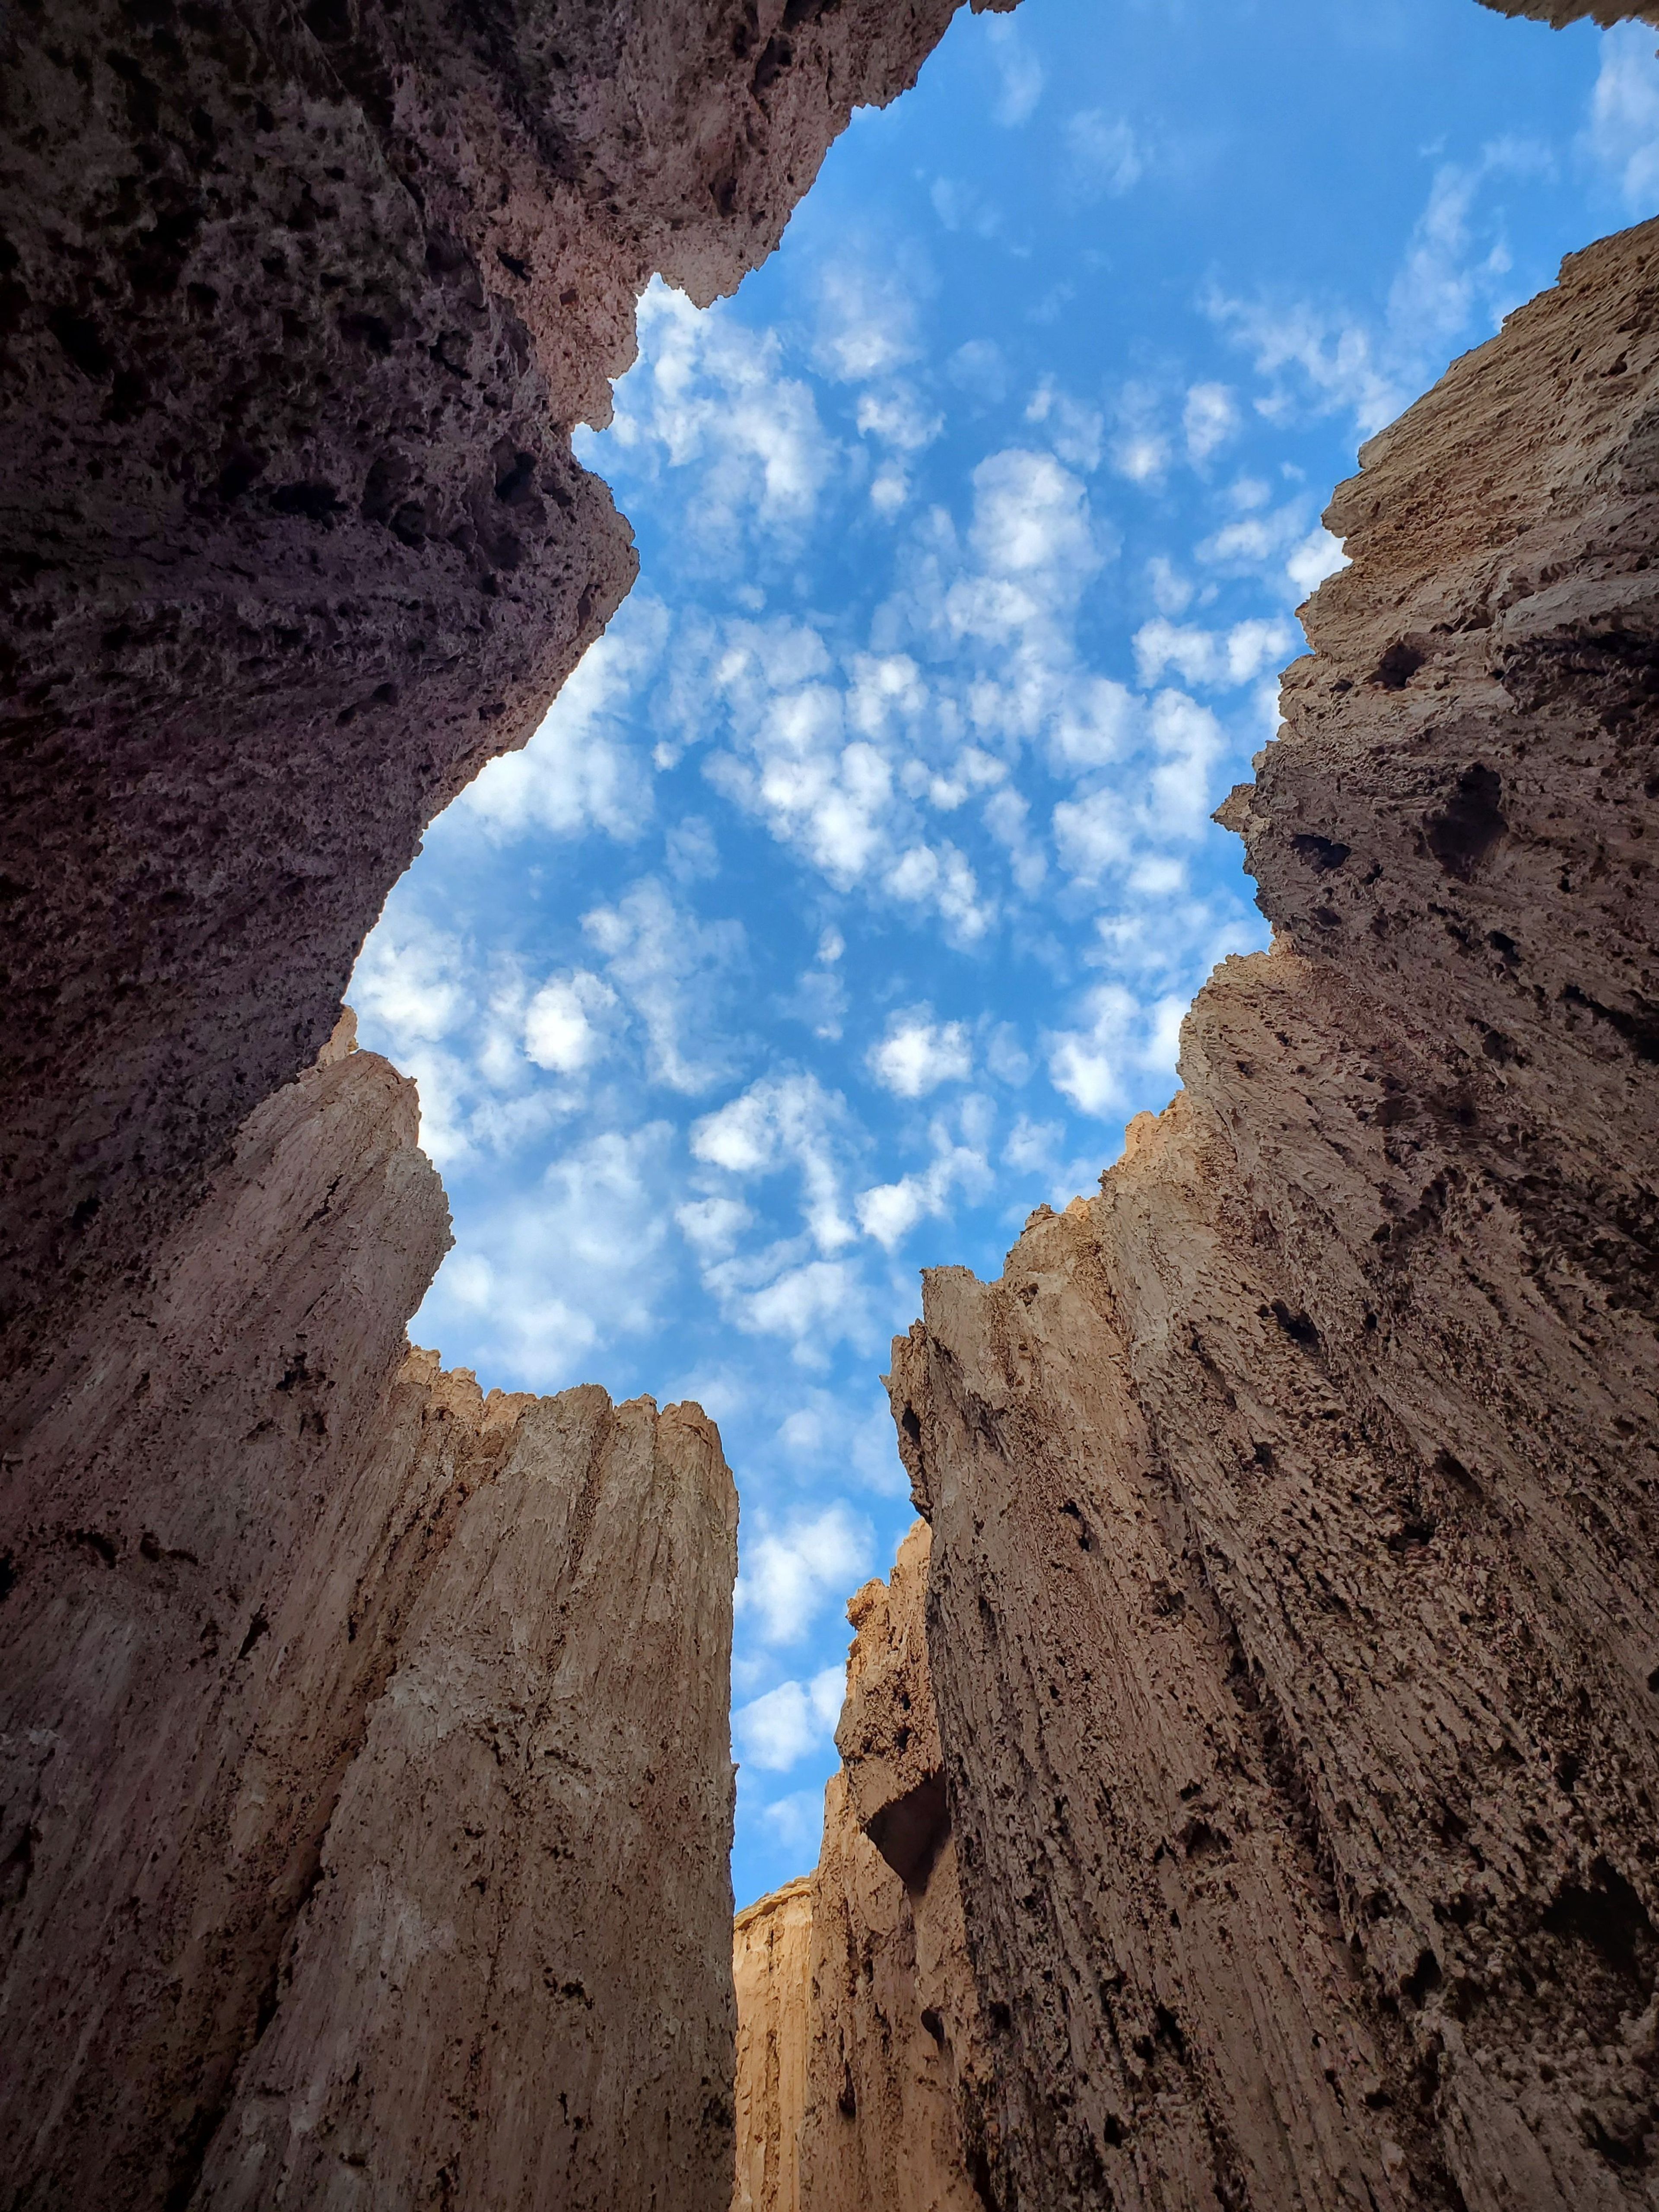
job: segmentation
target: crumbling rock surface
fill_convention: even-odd
[[[988,2087],[976,2071],[983,2044],[965,1946],[955,1861],[940,1793],[923,1849],[916,1849],[914,1808],[919,1784],[940,1783],[941,1755],[928,1685],[922,1613],[929,1532],[919,1523],[902,1547],[890,1581],[866,1583],[848,1608],[857,1634],[848,1660],[848,1692],[837,1736],[844,1765],[827,1786],[823,1851],[815,1874],[751,1907],[736,1921],[734,1959],[738,2012],[737,2212],[866,2212],[871,2206],[905,2207],[905,2212],[982,2212],[994,2148],[984,2136]]]
[[[1659,2162],[1659,975],[1653,872],[1659,817],[1659,224],[1595,246],[1364,453],[1327,517],[1352,558],[1304,613],[1313,650],[1285,678],[1283,732],[1221,816],[1244,833],[1274,950],[1223,963],[1188,1017],[1175,1104],[1139,1121],[1097,1199],[1033,1218],[997,1284],[938,1270],[890,1376],[901,1445],[933,1534],[927,1632],[959,1879],[1000,2144],[996,2202],[1007,2208],[1452,2205],[1474,2212],[1649,2204]]]
[[[0,2130],[9,2207],[106,2208],[323,2203],[723,2207],[731,2162],[727,1689],[737,1501],[714,1431],[694,1407],[616,1407],[592,1387],[546,1401],[490,1394],[406,1345],[404,1330],[449,1239],[442,1189],[417,1146],[414,1086],[340,1037],[321,1064],[258,1108],[200,1208],[155,1255],[143,1291],[114,1295],[94,1318],[95,1361],[68,1359],[0,1498]]]
[[[1659,8],[1652,4],[1628,5],[1622,0],[1483,0],[1483,4],[1504,15],[1541,21],[1560,28],[1577,21],[1588,20],[1605,27],[1629,19],[1659,24]]]
[[[814,1892],[814,1878],[796,1880],[737,1915],[733,1927],[733,1977],[737,2012],[735,2112],[737,2148],[732,2212],[797,2212],[800,2203],[799,2135],[805,2102]]]
[[[0,1368],[62,1334],[64,1306],[117,1280],[183,1218],[249,1112],[312,1060],[331,1030],[356,953],[427,823],[495,754],[522,744],[632,580],[630,533],[569,449],[573,424],[608,418],[609,382],[632,358],[635,299],[655,270],[706,302],[766,255],[854,104],[885,101],[914,79],[957,0],[509,0],[482,10],[458,1],[21,0],[0,21],[0,865],[8,1018],[0,1064]]]

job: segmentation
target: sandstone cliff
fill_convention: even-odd
[[[0,2119],[9,2204],[86,2208],[172,2204],[451,2203],[723,2205],[731,2160],[727,1690],[737,1502],[713,1429],[693,1407],[617,1407],[591,1387],[549,1401],[490,1395],[405,1345],[403,1330],[448,1239],[442,1190],[416,1146],[414,1088],[373,1055],[340,1053],[260,1107],[201,1208],[154,1258],[150,1288],[111,1300],[95,1320],[96,1364],[68,1362],[52,1406],[6,1473],[0,1690],[1,1919]]]
[[[9,1015],[0,1056],[0,1372],[62,1329],[61,1304],[118,1276],[182,1217],[246,1114],[313,1058],[328,1034],[358,948],[428,820],[494,755],[525,741],[632,580],[629,532],[569,450],[574,423],[608,418],[608,382],[632,357],[634,301],[654,270],[707,301],[767,254],[855,103],[886,101],[913,80],[957,0],[509,1],[483,11],[443,0],[241,0],[232,8],[180,0],[28,0],[0,16],[0,701],[6,769],[0,831]]]
[[[1188,1020],[1176,1103],[1139,1124],[1097,1199],[1034,1218],[997,1284],[939,1270],[890,1378],[902,1445],[933,1534],[927,1637],[974,1978],[986,2019],[1005,2205],[1604,2207],[1650,2202],[1659,2133],[1654,2001],[1659,1974],[1659,1587],[1656,1587],[1659,978],[1651,853],[1659,836],[1659,224],[1570,258],[1560,281],[1368,447],[1328,517],[1353,559],[1305,611],[1314,654],[1289,672],[1283,733],[1223,812],[1245,836],[1275,949],[1223,964]]]

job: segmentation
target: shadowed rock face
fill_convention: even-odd
[[[1621,0],[1482,0],[1484,4],[1498,12],[1516,17],[1522,17],[1563,27],[1574,21],[1589,20],[1607,27],[1626,19],[1659,23],[1659,9],[1650,5],[1627,5]]]
[[[1659,963],[1652,872],[1659,826],[1659,224],[1597,245],[1364,452],[1326,518],[1352,557],[1304,613],[1313,650],[1285,678],[1283,732],[1221,816],[1245,836],[1275,949],[1223,964],[1188,1018],[1177,1101],[1138,1123],[1097,1199],[1034,1218],[995,1285],[938,1270],[890,1377],[901,1444],[933,1532],[927,1639],[969,1945],[985,2019],[1006,2207],[1455,2204],[1474,2212],[1648,2203],[1659,2142],[1659,1890],[1653,1832],[1659,1793]]]
[[[568,447],[574,423],[608,419],[609,381],[632,359],[634,301],[654,270],[706,302],[766,255],[855,102],[886,101],[913,79],[957,0],[665,0],[593,8],[568,0],[308,1],[18,0],[0,26],[0,712],[5,763],[0,838],[8,1018],[0,1066],[0,1355],[10,1367],[43,1340],[52,1312],[131,1266],[186,1210],[247,1112],[311,1061],[331,1028],[356,952],[428,821],[493,755],[522,744],[633,578],[629,532]]]
[[[202,1206],[156,1258],[148,1295],[112,1299],[96,1318],[99,1362],[71,1375],[9,1475],[0,1526],[7,1591],[0,1614],[1,2130],[9,2205],[92,2208],[321,2203],[348,2185],[379,2203],[609,2207],[649,2201],[713,2212],[726,2203],[732,2151],[728,1687],[737,1499],[714,1431],[695,1407],[613,1407],[592,1387],[547,1401],[491,1395],[405,1346],[404,1328],[448,1240],[442,1190],[416,1146],[414,1087],[374,1056],[353,1054],[311,1072],[258,1109]]]

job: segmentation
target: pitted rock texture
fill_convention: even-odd
[[[1498,12],[1516,17],[1522,17],[1563,27],[1574,21],[1588,20],[1607,27],[1629,19],[1659,24],[1659,9],[1652,5],[1626,5],[1623,0],[1482,0],[1484,4]]]
[[[1449,2205],[1485,2212],[1650,2204],[1658,2162],[1659,1528],[1659,1194],[1656,1191],[1659,993],[1652,861],[1659,823],[1659,226],[1647,225],[1570,258],[1560,280],[1371,445],[1327,516],[1352,558],[1304,612],[1314,653],[1286,677],[1284,732],[1222,814],[1245,835],[1275,949],[1222,965],[1188,1017],[1176,1102],[1139,1123],[1097,1199],[1034,1218],[995,1285],[939,1270],[890,1377],[901,1444],[933,1534],[927,1637],[967,1932],[995,2087],[1003,2207]]]
[[[733,1926],[733,1977],[738,2018],[735,2102],[737,2150],[732,2212],[798,2212],[800,2203],[799,2135],[805,2100],[815,1878],[808,1876],[792,1882],[738,1914]]]
[[[984,2132],[988,2087],[979,2072],[983,2044],[965,1946],[953,1850],[940,1801],[922,1851],[908,1821],[891,1817],[912,1802],[917,1778],[937,1779],[941,1759],[927,1680],[922,1605],[927,1575],[928,1530],[919,1523],[902,1547],[890,1580],[866,1584],[848,1608],[857,1633],[848,1662],[848,1692],[837,1735],[844,1765],[826,1789],[823,1841],[817,1870],[738,1917],[734,1954],[738,2002],[738,2172],[732,2212],[867,2212],[872,2206],[905,2207],[905,2212],[981,2212],[994,2148]],[[897,1847],[908,1873],[902,1877],[871,1838],[874,1832]]]
[[[483,11],[453,1],[20,0],[0,21],[0,700],[5,761],[0,836],[8,1019],[0,1068],[0,1361],[10,1368],[63,1330],[62,1312],[137,1265],[190,1207],[249,1111],[312,1060],[331,1030],[356,951],[428,822],[495,754],[522,744],[633,578],[629,532],[569,452],[572,425],[608,417],[609,382],[632,358],[635,299],[654,270],[707,301],[766,255],[855,103],[888,100],[913,79],[957,0],[510,0]]]
[[[728,1665],[737,1505],[716,1437],[695,1408],[616,1407],[592,1388],[547,1401],[491,1394],[406,1345],[404,1330],[448,1241],[443,1192],[417,1146],[414,1087],[340,1034],[318,1067],[257,1109],[203,1205],[154,1258],[146,1285],[112,1297],[94,1320],[95,1361],[67,1359],[0,1501],[6,1592],[0,1611],[0,2044],[7,2203],[18,2208],[315,2204],[349,2191],[380,2203],[724,2206],[731,2154]]]

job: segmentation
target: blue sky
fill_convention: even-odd
[[[1265,942],[1237,842],[1206,818],[1273,733],[1276,673],[1304,646],[1294,609],[1341,556],[1318,515],[1358,445],[1554,274],[1560,254],[1659,208],[1659,72],[1649,30],[1551,32],[1445,0],[1029,0],[1013,18],[960,16],[911,95],[854,119],[769,264],[708,313],[653,286],[612,426],[577,438],[637,532],[641,581],[525,752],[495,763],[433,829],[365,950],[352,990],[364,1040],[420,1079],[424,1142],[446,1176],[458,1241],[410,1334],[494,1386],[696,1398],[718,1420],[743,1498],[732,1726],[741,1770],[734,1881],[739,1905],[813,1863],[841,1692],[847,1595],[889,1562],[911,1516],[878,1376],[919,1305],[918,1268],[956,1261],[992,1276],[1032,1206],[1093,1188],[1132,1114],[1171,1096],[1179,1018],[1217,958]]]

